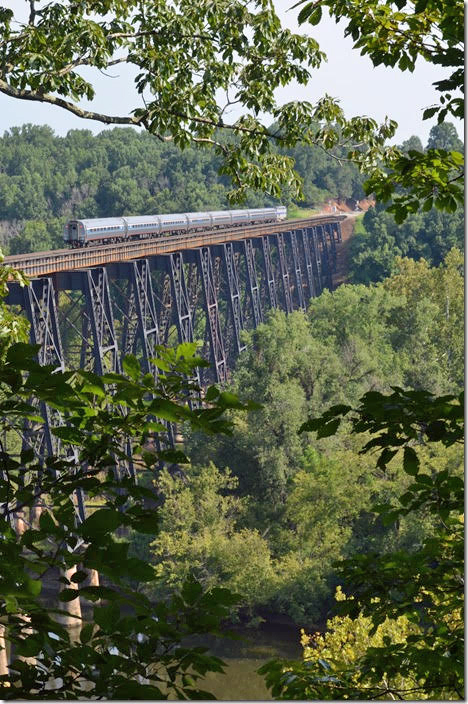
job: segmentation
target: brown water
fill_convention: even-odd
[[[265,622],[255,629],[239,628],[233,629],[240,640],[225,638],[206,637],[196,642],[209,648],[210,652],[224,660],[226,664],[225,674],[215,673],[208,674],[199,684],[201,688],[214,694],[218,700],[237,701],[249,700],[254,701],[266,701],[271,700],[271,695],[265,684],[264,680],[256,671],[266,662],[274,658],[300,658],[302,654],[302,649],[300,645],[300,629],[294,626],[283,624]]]

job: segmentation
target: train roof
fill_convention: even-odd
[[[127,223],[132,224],[144,224],[148,222],[148,219],[151,223],[151,219],[153,219],[160,216],[152,214],[151,215],[135,216],[126,216],[123,218]]]
[[[109,218],[83,219],[77,219],[69,221],[71,222],[77,222],[83,224],[86,228],[95,227],[107,227],[113,225],[123,226],[122,217],[111,217]]]

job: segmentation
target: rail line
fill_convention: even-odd
[[[29,277],[45,276],[59,272],[101,266],[114,262],[123,262],[150,256],[167,254],[177,251],[197,248],[232,241],[260,237],[265,235],[316,226],[322,224],[342,221],[346,215],[320,215],[309,218],[284,221],[278,223],[255,225],[229,229],[171,235],[171,236],[142,240],[137,240],[80,249],[63,249],[9,256],[5,257],[4,263],[21,270]]]

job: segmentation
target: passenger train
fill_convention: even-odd
[[[277,222],[285,219],[287,214],[287,207],[280,207],[258,209],[172,214],[73,220],[69,221],[65,226],[64,233],[64,243],[72,247],[83,247],[89,244],[101,244],[156,237],[165,234],[174,234],[180,232],[191,232],[209,229],[214,229],[261,223]]]

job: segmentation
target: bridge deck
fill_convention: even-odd
[[[183,250],[218,244],[225,242],[258,237],[269,234],[310,227],[343,220],[346,216],[342,215],[319,215],[311,218],[290,220],[277,223],[257,225],[229,229],[183,234],[144,240],[138,240],[78,249],[64,249],[7,256],[3,262],[21,270],[29,277],[43,276],[63,271],[101,266],[114,262],[123,262],[150,256],[161,255]]]

